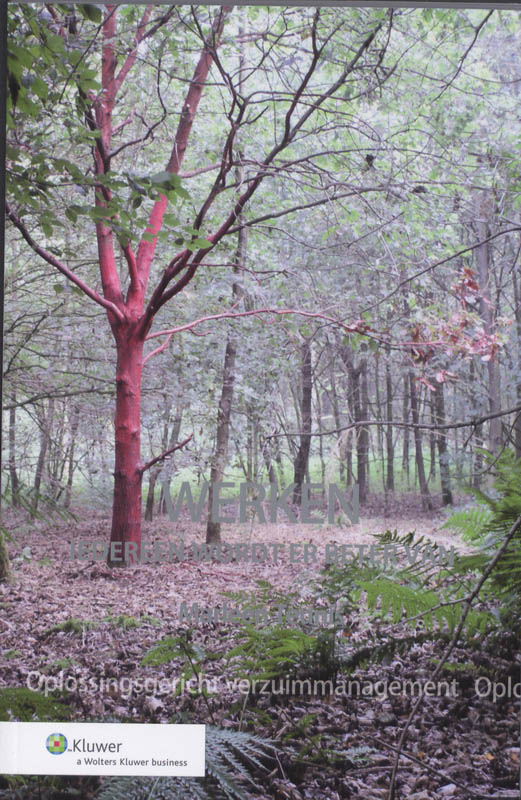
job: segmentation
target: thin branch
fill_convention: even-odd
[[[431,264],[425,268],[406,278],[402,281],[389,293],[376,303],[363,309],[364,313],[382,304],[400,291],[407,284],[437,267],[447,263],[457,257],[480,247],[484,244],[493,240],[503,235],[521,230],[521,226],[517,225],[491,235],[475,244],[458,251],[445,258]]]
[[[433,100],[432,102],[436,102],[442,95],[454,82],[460,73],[463,67],[463,65],[467,57],[475,43],[483,27],[494,12],[492,8],[481,22],[475,29],[474,36],[470,44],[459,60],[459,64],[453,76],[450,80]]]
[[[221,165],[218,163],[203,167],[184,173],[179,172],[179,177],[183,179],[187,179],[193,177],[194,177],[212,170],[219,169]]]
[[[157,463],[164,460],[167,456],[171,454],[177,450],[183,448],[193,437],[193,432],[186,439],[172,447],[167,450],[160,455],[154,458],[149,461],[138,470],[142,474]]]
[[[463,784],[459,782],[452,776],[437,770],[417,757],[406,751],[402,751],[400,755],[418,764],[433,774],[440,778],[457,786],[470,796],[475,800],[482,797],[486,797],[488,799],[491,795],[476,795],[475,790],[470,790]],[[398,748],[382,740],[377,737],[373,737],[375,741],[385,748],[395,752],[399,752]]]
[[[62,392],[58,391],[54,392],[44,392],[32,396],[25,400],[18,402],[4,405],[2,409],[7,410],[20,408],[37,403],[40,399],[61,398],[67,398],[84,394],[109,395],[114,396],[114,390],[103,390],[98,387],[87,389],[87,388],[74,391],[66,391]]]
[[[304,316],[310,318],[315,318],[324,319],[333,323],[337,324],[345,330],[351,333],[357,332],[359,333],[364,332],[369,329],[365,322],[359,321],[349,325],[325,314],[318,312],[308,312],[296,309],[277,309],[266,308],[262,309],[256,309],[240,312],[235,312],[231,311],[205,316],[180,326],[170,329],[160,331],[147,335],[146,340],[152,339],[161,336],[170,336],[188,330],[204,322],[212,320],[229,318],[231,319],[262,314],[284,315],[293,314]]]
[[[162,116],[156,122],[149,126],[147,124],[144,118],[136,112],[137,117],[147,129],[145,135],[123,143],[109,154],[109,159],[112,159],[125,149],[134,145],[145,141],[150,137],[154,138],[153,135],[154,130],[163,123],[167,116],[167,110],[161,95],[160,82],[162,57],[160,54],[157,74],[156,87],[156,92],[162,108]]]
[[[365,187],[355,188],[347,192],[341,193],[337,195],[324,197],[317,200],[297,205],[274,212],[265,214],[261,216],[231,228],[226,232],[226,236],[232,234],[244,227],[248,227],[293,213],[350,197],[358,196],[364,193],[380,191],[384,192],[388,192],[388,186],[373,186]]]
[[[122,311],[113,303],[104,298],[91,288],[73,272],[54,256],[36,243],[27,230],[24,224],[11,208],[8,202],[6,202],[6,212],[8,217],[18,229],[31,248],[43,259],[48,263],[56,268],[89,297],[108,311],[112,312],[120,322],[124,321],[125,317]]]
[[[319,437],[331,435],[355,428],[359,427],[374,426],[381,427],[388,426],[404,428],[431,430],[435,431],[478,426],[487,421],[499,417],[506,416],[513,413],[521,412],[521,404],[511,408],[490,414],[475,418],[469,421],[439,425],[424,423],[411,423],[394,421],[364,420],[350,423],[347,425],[321,432],[315,432],[310,434],[310,436]],[[301,432],[287,432],[267,436],[266,439],[274,438],[300,436]]]

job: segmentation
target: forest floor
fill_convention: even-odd
[[[378,682],[427,680],[447,645],[442,640],[417,644],[378,663],[364,664],[344,675],[340,666],[331,673],[334,690],[323,695],[288,691],[278,682],[253,695],[239,685],[229,651],[244,639],[242,625],[203,620],[191,625],[180,619],[180,603],[197,603],[200,609],[224,605],[223,592],[239,593],[240,597],[316,604],[310,588],[323,571],[326,544],[367,545],[374,543],[374,534],[388,530],[425,536],[448,549],[466,550],[457,535],[442,527],[445,517],[438,513],[422,514],[405,498],[384,517],[363,515],[359,524],[341,527],[285,524],[223,525],[222,540],[228,543],[279,545],[277,563],[196,561],[191,555],[183,562],[139,564],[125,569],[110,569],[102,562],[70,560],[70,542],[107,542],[109,515],[77,511],[78,521],[36,522],[21,524],[21,519],[7,510],[3,524],[16,531],[9,548],[15,567],[13,584],[0,586],[0,635],[2,644],[0,689],[16,687],[44,688],[44,679],[50,697],[64,697],[74,720],[191,721],[238,729],[271,739],[278,746],[278,758],[269,765],[269,773],[247,788],[250,797],[283,800],[385,799],[396,746],[415,698],[409,693],[384,696],[378,688],[364,693],[345,691],[345,682],[377,687]],[[450,659],[457,664],[440,675],[452,687],[450,696],[426,697],[411,725],[398,771],[396,800],[435,800],[439,798],[516,798],[519,788],[519,699],[512,695],[521,678],[507,638],[456,647]],[[188,663],[181,657],[156,666],[142,666],[141,658],[164,637],[175,637],[191,629],[191,646],[196,645],[198,668],[212,690],[208,698],[185,690],[176,696],[168,688]],[[183,535],[186,546],[204,542],[204,526],[185,520],[174,524],[165,517],[143,525],[145,543],[173,541]],[[365,613],[351,610],[348,629],[341,634],[351,647],[371,643],[372,622]],[[315,557],[307,564],[290,562],[290,544],[316,545]],[[495,683],[508,682],[511,687],[501,699],[482,695]],[[84,796],[89,798],[98,779],[80,780]],[[303,548],[295,548],[295,559],[303,556]],[[58,691],[66,677],[67,692]]]

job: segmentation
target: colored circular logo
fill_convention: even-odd
[[[66,738],[63,734],[59,733],[53,733],[47,737],[46,742],[46,747],[49,753],[54,754],[63,754],[67,749],[68,744]]]

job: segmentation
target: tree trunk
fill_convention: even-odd
[[[449,463],[446,435],[443,429],[439,427],[437,434],[437,440],[442,498],[443,506],[452,505],[453,501],[453,497],[451,489]],[[444,387],[443,383],[437,385],[434,400],[435,417],[436,425],[441,426],[445,424],[446,417],[445,412]]]
[[[208,499],[208,514],[206,534],[206,543],[220,542],[221,524],[213,518],[213,504],[215,483],[222,481],[227,461],[233,393],[235,377],[236,347],[236,333],[232,327],[228,334],[223,369],[223,381],[217,417],[216,446],[211,465]],[[241,226],[238,231],[237,238],[237,246],[233,271],[235,275],[245,262],[247,240],[246,227]],[[244,43],[240,48],[238,88],[240,92],[243,83],[245,60]],[[243,165],[239,163],[234,171],[238,187],[242,185],[244,174]],[[232,294],[235,305],[243,293],[238,284],[234,281],[232,285]],[[244,34],[245,13],[242,9],[239,26],[239,35]],[[243,218],[240,212],[237,219],[240,226]],[[239,149],[237,155],[243,157]]]
[[[366,362],[365,358],[355,367],[352,349],[348,346],[343,346],[340,352],[348,374],[349,396],[349,404],[352,408],[355,423],[359,423],[364,419],[363,412],[367,413],[367,383]],[[357,458],[357,480],[359,495],[359,501],[362,505],[366,501],[368,488],[367,479],[367,461],[369,434],[367,428],[355,427]],[[347,460],[349,476],[352,470],[352,456],[349,450]]]
[[[345,458],[346,466],[346,488],[350,488],[354,482],[353,463],[353,452],[351,444],[352,438],[349,434],[346,440]]]
[[[16,409],[15,405],[16,401],[16,394],[13,392],[12,399],[13,406],[9,412],[9,471],[11,483],[11,494],[13,507],[19,507],[19,481],[16,469]]]
[[[236,334],[234,330],[230,330],[227,339],[223,369],[223,378],[217,418],[216,443],[211,465],[208,499],[208,514],[206,534],[206,543],[212,543],[221,542],[221,524],[213,518],[214,487],[216,483],[222,481],[227,462],[231,415],[235,376],[236,350]],[[241,227],[238,233],[238,241],[234,271],[237,272],[238,266],[244,263],[246,244],[246,228]],[[234,303],[241,294],[238,284],[234,282],[232,288]]]
[[[271,440],[273,444],[274,457],[277,467],[278,474],[279,478],[279,485],[283,486],[285,481],[284,474],[284,467],[279,437],[277,436]]]
[[[49,402],[47,415],[43,414],[41,431],[40,436],[40,447],[38,459],[35,472],[34,487],[33,513],[36,513],[38,506],[42,479],[47,451],[49,444],[54,412],[54,398],[50,398]]]
[[[410,491],[410,461],[409,450],[410,436],[409,429],[407,426],[409,422],[409,378],[407,374],[404,378],[404,389],[402,413],[403,422],[405,426],[403,430],[402,455],[402,469],[405,471],[407,480],[407,486]]]
[[[300,507],[302,495],[302,485],[304,481],[308,465],[311,441],[312,413],[312,365],[310,339],[306,339],[301,346],[301,391],[300,404],[301,430],[299,446],[294,462],[294,480],[293,503]]]
[[[183,414],[183,405],[182,401],[178,401],[176,406],[175,415],[169,440],[168,438],[168,422],[167,420],[166,441],[165,448],[169,449],[175,446],[179,440]],[[168,514],[167,504],[165,498],[165,491],[170,491],[171,474],[174,461],[170,460],[170,465],[169,474],[162,483],[158,509],[158,513],[164,515]],[[154,495],[152,490],[152,507],[150,520],[152,520],[153,514]],[[160,474],[162,467],[159,467],[156,478]],[[170,456],[172,460],[176,456]],[[147,506],[148,504],[148,495],[147,497]]]
[[[161,471],[161,467],[156,467],[150,471],[148,489],[145,507],[145,512],[144,517],[146,521],[153,521],[154,498],[155,486],[158,477]]]
[[[110,540],[111,548],[114,548],[114,558],[109,551],[108,566],[121,566],[128,563],[133,563],[132,550],[138,559],[140,554],[141,533],[142,475],[140,457],[140,413],[143,340],[126,327],[116,333],[117,355],[116,390],[114,490],[111,536]],[[124,547],[128,542],[128,549]],[[118,543],[122,544],[121,550]]]
[[[210,472],[210,482],[208,498],[208,517],[206,535],[206,543],[220,542],[221,523],[212,518],[212,513],[214,493],[214,487],[217,482],[222,481],[226,464],[228,450],[229,434],[235,372],[236,350],[234,333],[229,334],[227,341],[224,360],[222,389],[219,403],[217,419],[216,444]]]
[[[369,490],[369,446],[370,442],[369,437],[369,428],[364,426],[359,431],[357,453],[358,473],[359,495],[359,500],[362,504],[367,501]],[[364,357],[359,366],[360,372],[360,420],[367,420],[369,412],[367,371],[367,359]],[[362,343],[362,349],[366,349],[366,345]]]
[[[327,404],[328,400],[326,392],[315,382],[315,418],[317,422],[318,431],[319,437],[318,435],[319,456],[321,468],[321,484],[322,488],[321,493],[321,498],[325,501],[326,497],[325,493],[326,489],[326,463],[324,453],[324,442],[322,420],[323,422],[324,404],[323,399]],[[309,460],[308,463],[308,480],[310,480],[309,475]],[[323,392],[321,395],[321,389]]]
[[[476,258],[478,270],[480,297],[480,314],[486,335],[491,335],[495,332],[494,311],[491,303],[490,280],[490,252],[489,243],[485,242],[476,249]],[[500,410],[500,379],[499,366],[495,355],[487,363],[487,375],[489,410],[492,415]],[[479,240],[485,240],[490,233],[488,223],[489,211],[489,202],[486,192],[481,192],[476,199],[477,236]],[[489,428],[489,450],[494,456],[499,453],[501,446],[501,418],[490,419]]]
[[[261,434],[260,448],[261,446],[261,452],[267,472],[268,478],[269,483],[275,485],[276,488],[278,484],[277,480],[277,476],[272,462],[271,455],[271,451],[270,447],[264,437]]]
[[[429,433],[430,457],[429,477],[429,481],[435,481],[436,477],[436,449],[437,439],[435,430],[431,429]],[[435,402],[431,395],[429,399],[430,421],[432,425],[436,425],[436,413]]]
[[[386,490],[386,455],[384,449],[384,425],[378,424],[376,429],[377,449],[377,458],[374,463],[381,464],[381,469],[382,486],[384,493]],[[382,403],[382,399],[380,389],[380,360],[378,352],[375,358],[375,373],[374,377],[375,393],[375,398],[376,412],[375,417],[379,424],[383,422]]]
[[[65,508],[69,508],[71,500],[74,466],[74,459],[75,441],[79,425],[79,407],[75,404],[73,407],[71,421],[71,440],[68,458],[68,474],[65,495],[64,504]]]
[[[394,453],[393,430],[392,424],[393,420],[393,392],[391,375],[390,354],[388,350],[386,364],[386,415],[387,419],[386,434],[387,467],[386,486],[387,491],[394,492],[395,487],[394,478]]]
[[[517,352],[517,365],[516,396],[517,404],[521,404],[521,295],[515,269],[514,268],[513,273],[514,303],[516,326]],[[515,438],[515,448],[516,458],[521,458],[521,412],[517,412],[514,424]]]
[[[422,437],[420,428],[418,427],[419,423],[418,398],[414,376],[411,370],[409,374],[410,392],[410,401],[412,421],[415,426],[414,431],[415,450],[416,462],[419,483],[422,502],[422,507],[424,511],[430,511],[433,509],[432,500],[428,488],[425,472],[422,448]]]
[[[331,350],[330,357],[330,375],[331,395],[330,393],[331,402],[334,418],[335,427],[339,432],[338,436],[341,436],[340,427],[341,429],[341,420],[340,416],[337,392],[336,388],[334,355]],[[343,453],[339,451],[339,471],[340,483],[343,484],[345,477],[345,467],[343,457]]]
[[[0,525],[0,583],[5,582],[10,583],[12,580],[12,575],[4,532],[3,528]]]

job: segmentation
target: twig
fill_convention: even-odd
[[[494,12],[493,8],[475,29],[472,41],[459,60],[459,63],[455,73],[450,80],[433,100],[433,103],[437,101],[442,95],[454,82],[462,70],[464,62],[469,54],[477,39],[481,30]]]
[[[160,455],[152,459],[140,468],[139,471],[142,474],[151,467],[157,463],[165,459],[169,455],[185,446],[193,437],[193,432],[186,439],[172,447],[167,450]]]
[[[394,746],[376,737],[371,737],[377,742],[384,747],[393,751],[409,759],[423,767],[440,778],[454,784],[468,794],[475,800],[481,795],[476,795],[475,790],[467,788],[467,787],[452,776],[446,774],[425,763],[417,757],[405,751],[400,751],[399,747]],[[488,795],[482,796],[487,798],[490,796]]]

